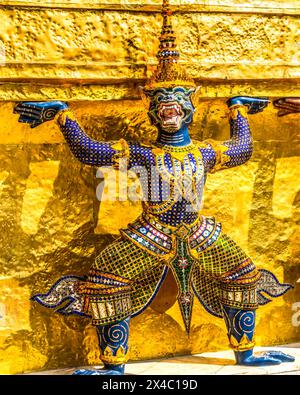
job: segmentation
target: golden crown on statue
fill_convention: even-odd
[[[178,62],[180,55],[176,45],[176,37],[172,25],[172,12],[170,8],[169,0],[163,0],[162,8],[163,22],[162,31],[161,31],[159,48],[157,56],[159,62],[155,71],[146,83],[145,90],[151,90],[163,87],[163,88],[179,86],[188,87],[196,87],[194,80],[190,77],[186,71]]]

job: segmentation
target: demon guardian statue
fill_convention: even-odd
[[[74,374],[123,374],[128,352],[129,324],[131,318],[141,313],[150,304],[157,293],[168,271],[172,271],[178,287],[178,301],[187,333],[189,333],[194,296],[198,298],[206,310],[213,315],[224,319],[228,330],[228,338],[238,364],[247,365],[271,365],[294,360],[294,358],[280,352],[271,351],[259,356],[253,355],[256,308],[270,301],[269,297],[280,296],[290,289],[290,285],[280,284],[274,275],[266,270],[258,270],[252,261],[232,239],[222,232],[222,226],[212,217],[205,217],[199,213],[207,174],[241,165],[251,158],[253,147],[247,116],[264,110],[269,100],[250,97],[235,97],[228,100],[231,138],[221,143],[213,140],[191,141],[188,130],[193,118],[194,109],[192,97],[196,89],[194,82],[179,65],[174,33],[172,29],[169,1],[165,0],[163,4],[163,24],[160,40],[157,69],[144,88],[143,93],[149,101],[149,118],[158,131],[157,140],[150,146],[123,140],[111,142],[101,142],[93,140],[86,135],[77,122],[75,116],[64,102],[27,102],[18,104],[14,111],[20,115],[19,121],[29,123],[32,128],[55,118],[72,152],[82,163],[94,166],[112,166],[118,169],[125,160],[128,170],[143,166],[148,171],[140,178],[144,193],[143,214],[125,229],[120,229],[120,237],[101,252],[86,277],[66,276],[59,279],[46,294],[39,294],[32,297],[35,301],[62,314],[77,314],[91,318],[97,330],[104,370],[79,370]]]

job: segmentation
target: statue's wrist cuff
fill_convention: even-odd
[[[249,107],[241,103],[231,103],[233,104],[228,104],[228,108],[230,109],[235,108],[239,108],[243,107],[247,109]]]
[[[229,107],[229,118],[234,119],[236,119],[239,113],[242,117],[247,119],[248,117],[248,107],[244,105],[240,104],[233,104],[233,105]]]
[[[55,117],[55,121],[57,121],[59,125],[60,125],[64,126],[66,122],[67,117],[68,118],[72,120],[75,120],[75,117],[73,113],[69,108],[65,108],[65,109],[58,111],[58,112]]]

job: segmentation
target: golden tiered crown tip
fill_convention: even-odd
[[[178,62],[180,55],[176,45],[176,36],[173,29],[172,22],[172,12],[170,8],[169,0],[163,0],[162,9],[163,22],[158,53],[157,52],[158,63],[157,67],[153,74],[146,83],[145,90],[153,90],[159,88],[170,88],[178,86],[189,87],[196,87],[194,80],[190,77],[186,71]]]

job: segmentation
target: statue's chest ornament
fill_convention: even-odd
[[[192,144],[187,147],[172,147],[166,146],[154,148],[152,151],[155,156],[156,169],[161,178],[173,187],[175,195],[180,195],[190,201],[196,199],[199,186],[203,185],[204,175],[204,166],[201,152],[197,146]]]

